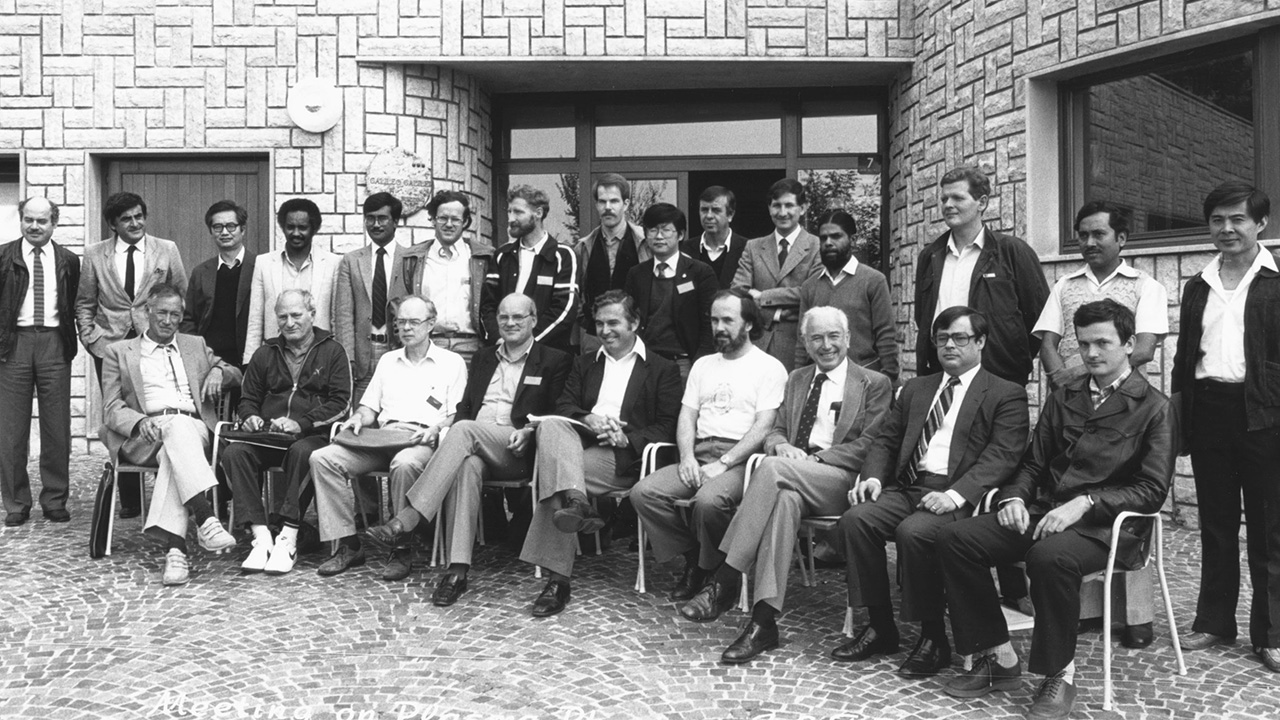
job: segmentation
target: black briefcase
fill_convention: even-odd
[[[91,559],[100,559],[106,554],[112,509],[115,477],[112,464],[107,462],[104,467],[95,496],[90,530],[89,555]]]

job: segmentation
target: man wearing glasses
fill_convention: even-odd
[[[848,493],[852,507],[838,521],[847,563],[849,605],[867,607],[870,621],[851,641],[832,651],[838,661],[862,661],[897,652],[900,640],[891,605],[886,543],[896,540],[901,578],[903,620],[922,622],[921,638],[898,670],[901,676],[915,678],[932,676],[951,665],[951,648],[945,632],[942,578],[934,545],[938,532],[953,521],[969,516],[986,491],[1012,478],[1027,442],[1029,425],[1026,392],[1022,386],[1003,380],[981,366],[989,325],[983,314],[962,305],[945,309],[933,323],[931,335],[943,372],[907,381],[863,463],[861,478]]]
[[[645,210],[642,220],[645,236],[654,257],[632,269],[627,275],[626,293],[635,299],[641,320],[640,336],[649,350],[676,362],[682,378],[687,378],[693,361],[714,351],[710,320],[710,307],[719,287],[714,270],[704,263],[680,252],[679,248],[686,235],[687,223],[684,213],[669,203],[656,203]]]
[[[520,293],[510,293],[498,305],[495,312],[501,342],[478,350],[472,362],[471,372],[452,424],[433,459],[406,494],[407,505],[387,524],[369,529],[370,536],[393,544],[423,521],[442,515],[449,535],[445,540],[450,563],[432,595],[432,603],[441,607],[453,605],[466,590],[482,486],[485,479],[516,480],[531,476],[534,456],[534,428],[528,425],[529,415],[553,414],[571,368],[571,356],[533,340],[539,311],[532,299]]]
[[[464,233],[471,225],[472,217],[468,195],[458,191],[443,190],[436,193],[426,207],[434,227],[435,237],[422,245],[423,270],[420,282],[422,294],[434,301],[440,314],[432,335],[434,343],[459,354],[469,363],[480,344],[479,298],[489,258],[494,250],[486,243],[463,240]]]
[[[365,562],[365,554],[355,528],[354,501],[349,485],[364,474],[389,468],[390,492],[396,507],[402,506],[406,491],[427,464],[437,446],[441,430],[450,425],[466,383],[466,366],[460,356],[430,343],[430,333],[437,315],[434,303],[417,295],[406,296],[400,303],[395,324],[404,347],[383,354],[353,416],[339,426],[338,431],[350,430],[357,438],[363,428],[374,427],[412,430],[411,445],[402,449],[351,447],[335,444],[314,452],[310,457],[322,541],[336,540],[340,543],[334,555],[319,567],[319,575],[332,576]],[[395,546],[382,576],[385,581],[399,580],[409,575],[412,557],[407,546]]]
[[[245,247],[244,241],[247,224],[247,210],[230,200],[221,200],[210,206],[204,217],[218,254],[193,268],[188,286],[185,313],[180,330],[184,333],[200,335],[219,358],[242,369],[248,358],[243,357],[249,314],[249,300],[256,255]]]

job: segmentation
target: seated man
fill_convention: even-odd
[[[943,596],[935,542],[939,529],[971,513],[986,491],[1010,479],[1026,446],[1029,424],[1025,389],[997,377],[980,366],[989,331],[985,316],[965,306],[955,306],[942,311],[934,322],[932,336],[944,372],[907,381],[863,464],[862,478],[848,494],[852,506],[838,521],[845,550],[850,607],[867,607],[870,621],[853,640],[832,651],[836,661],[859,661],[898,651],[899,637],[891,605],[886,542],[897,541],[903,619],[923,623],[919,641],[897,672],[904,677],[927,677],[951,665],[951,648],[945,633]]]
[[[957,649],[962,653],[977,653],[973,669],[950,680],[943,689],[954,697],[978,697],[996,690],[1017,689],[1021,670],[988,569],[993,565],[1025,560],[1036,617],[1028,669],[1045,676],[1027,717],[1067,718],[1075,701],[1074,663],[1081,578],[1106,567],[1113,521],[1121,511],[1158,512],[1168,492],[1176,454],[1174,410],[1165,396],[1150,386],[1142,374],[1131,371],[1130,356],[1134,349],[1134,312],[1110,299],[1084,304],[1073,314],[1076,336],[1089,376],[1068,381],[1052,393],[1044,406],[1029,448],[1012,483],[1001,489],[996,499],[999,511],[952,524],[939,533],[937,544]],[[1142,519],[1131,519],[1123,527],[1117,558],[1119,568],[1137,564],[1149,525]]]
[[[677,425],[678,464],[663,468],[641,479],[629,495],[660,563],[684,554],[686,568],[670,599],[687,602],[709,585],[706,595],[681,609],[686,618],[699,622],[713,620],[732,605],[741,587],[737,574],[723,582],[714,574],[726,558],[720,547],[732,515],[742,499],[745,464],[751,454],[759,452],[783,401],[787,375],[782,363],[750,342],[760,336],[759,308],[745,291],[719,291],[712,304],[711,321],[718,352],[696,360],[690,372]],[[691,521],[676,501],[694,498]]]
[[[574,534],[597,531],[605,524],[589,504],[588,495],[630,488],[637,481],[641,455],[648,442],[670,442],[674,437],[682,385],[676,364],[651,351],[637,334],[641,317],[634,298],[619,290],[610,290],[596,297],[593,310],[596,337],[602,345],[599,350],[577,357],[556,407],[557,414],[581,422],[586,428],[557,419],[544,420],[537,428],[535,437],[538,474],[538,501],[520,559],[549,570],[551,578],[533,606],[532,615],[542,618],[560,612],[567,602],[575,555]]]
[[[736,641],[723,652],[722,662],[742,663],[779,644],[776,618],[782,609],[800,520],[807,515],[835,515],[848,507],[847,494],[862,468],[864,458],[890,407],[893,385],[885,375],[861,368],[848,360],[849,327],[846,313],[828,305],[811,308],[801,317],[801,337],[814,364],[791,372],[781,410],[763,445],[769,456],[760,463],[720,546],[727,559],[717,572],[724,584],[755,566],[755,603],[750,621]],[[682,611],[688,618],[697,605],[710,600],[705,587]]]
[[[315,487],[321,541],[338,540],[339,545],[333,556],[317,568],[321,576],[335,575],[365,562],[365,554],[356,533],[354,499],[351,484],[357,477],[389,467],[389,490],[396,508],[401,506],[406,491],[431,459],[442,429],[452,423],[453,411],[466,384],[467,372],[461,356],[432,344],[429,335],[437,315],[434,303],[417,295],[408,295],[400,303],[395,322],[403,347],[383,354],[355,413],[337,429],[358,435],[363,427],[397,428],[414,431],[411,446],[401,449],[349,448],[335,443],[314,452],[309,460]],[[382,576],[385,581],[403,580],[411,571],[411,553],[407,544],[394,546]]]
[[[242,429],[252,432],[275,432],[301,435],[287,448],[268,447],[247,442],[232,442],[221,453],[219,462],[233,490],[236,515],[249,526],[253,535],[252,550],[240,566],[243,572],[278,575],[290,572],[296,560],[299,525],[315,493],[309,478],[311,453],[327,445],[331,425],[344,416],[351,397],[352,377],[346,352],[329,331],[313,328],[315,313],[313,297],[308,290],[288,289],[278,295],[275,305],[279,335],[265,341],[250,360],[246,368],[238,414]],[[286,489],[274,512],[278,514],[283,527],[273,542],[260,492],[263,467],[283,466]]]
[[[449,535],[446,541],[451,563],[434,590],[432,603],[441,607],[452,605],[466,589],[483,481],[490,478],[518,480],[532,475],[534,428],[528,425],[528,415],[551,414],[565,384],[572,361],[569,355],[532,340],[539,312],[531,297],[513,292],[499,302],[496,314],[501,343],[478,350],[473,359],[471,375],[457,408],[453,426],[441,442],[438,452],[406,494],[407,505],[386,525],[370,528],[370,535],[389,542],[414,529],[422,519],[432,520],[442,509]]]
[[[204,493],[218,483],[205,455],[217,417],[213,403],[224,390],[240,385],[241,371],[217,358],[200,337],[177,334],[183,315],[183,294],[177,287],[164,283],[152,285],[146,301],[148,328],[144,335],[105,346],[103,369],[104,424],[99,434],[117,462],[159,466],[144,531],[165,543],[167,550],[163,585],[184,585],[189,579],[186,538],[189,511],[195,518],[200,546],[212,552],[231,548],[237,543],[216,518]]]

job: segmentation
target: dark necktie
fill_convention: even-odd
[[[33,325],[37,327],[43,327],[45,323],[44,311],[45,307],[44,288],[44,274],[41,256],[43,251],[41,247],[33,247],[33,265],[32,269],[33,275]]]
[[[669,267],[668,263],[664,262],[660,262],[657,266],[658,276],[660,278],[667,278],[667,270]]]
[[[788,241],[784,238],[780,238],[778,242],[779,249],[778,256],[778,262],[780,267],[785,264],[788,254]]]
[[[929,443],[940,427],[947,412],[951,406],[955,388],[960,382],[959,377],[951,376],[937,399],[931,408],[924,427],[911,459],[903,473],[907,485],[914,484],[917,476],[917,467],[924,457],[928,449]]]
[[[802,411],[795,440],[795,447],[807,452],[810,444],[810,437],[816,420],[822,388],[828,376],[821,372],[816,375]]]
[[[384,267],[384,260],[386,253],[385,248],[379,248],[376,253],[375,265],[373,277],[372,292],[372,318],[371,323],[374,328],[384,327],[386,323],[387,285]]]
[[[126,269],[124,285],[125,291],[131,301],[135,299],[135,269],[134,254],[137,249],[136,245],[130,244],[127,249],[126,254]]]
[[[183,393],[177,370],[173,358],[177,353],[177,348],[172,342],[164,347],[166,358],[171,369],[175,390],[180,397],[186,398],[187,394]]]

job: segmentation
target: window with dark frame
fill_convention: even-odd
[[[21,186],[20,170],[21,164],[18,156],[8,155],[0,155],[0,226],[9,229],[11,235],[17,234],[19,224],[18,205],[22,198],[19,197]]]

